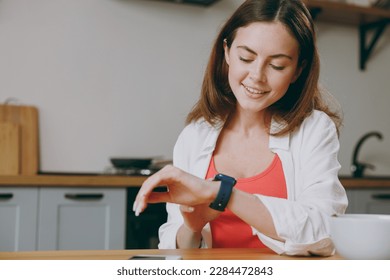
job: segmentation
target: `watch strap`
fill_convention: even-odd
[[[233,188],[236,184],[236,180],[232,177],[222,174],[218,173],[214,178],[214,181],[220,181],[221,183],[216,199],[211,203],[210,203],[209,207],[215,210],[223,212],[225,209],[230,199]]]

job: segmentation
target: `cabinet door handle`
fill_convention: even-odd
[[[67,199],[83,201],[88,200],[99,200],[103,199],[104,195],[105,194],[98,194],[100,193],[95,194],[93,193],[79,194],[75,193],[77,194],[68,193],[70,194],[65,194],[65,198]]]
[[[13,193],[0,193],[0,200],[9,200],[13,198]]]
[[[380,200],[390,200],[390,194],[373,194],[372,197],[373,199]]]

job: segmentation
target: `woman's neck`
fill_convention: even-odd
[[[266,113],[263,111],[255,114],[246,112],[241,112],[237,110],[233,114],[228,120],[225,127],[226,129],[249,136],[253,135],[255,133],[259,133],[259,131],[268,133],[269,127],[270,118],[266,117]]]

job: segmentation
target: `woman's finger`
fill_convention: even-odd
[[[168,184],[171,179],[172,174],[173,173],[169,171],[173,168],[171,166],[169,167],[165,167],[145,180],[140,189],[137,195],[133,205],[133,211],[134,211],[136,216],[137,216],[144,211],[144,210],[147,206],[147,202],[151,193],[152,193],[153,189],[159,186]]]
[[[171,202],[171,199],[168,192],[153,192],[149,194],[147,201],[149,203],[156,203],[167,202]]]

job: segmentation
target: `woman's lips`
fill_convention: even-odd
[[[266,91],[260,90],[250,87],[243,85],[243,86],[249,93],[259,95],[265,94],[269,92],[270,91]]]

